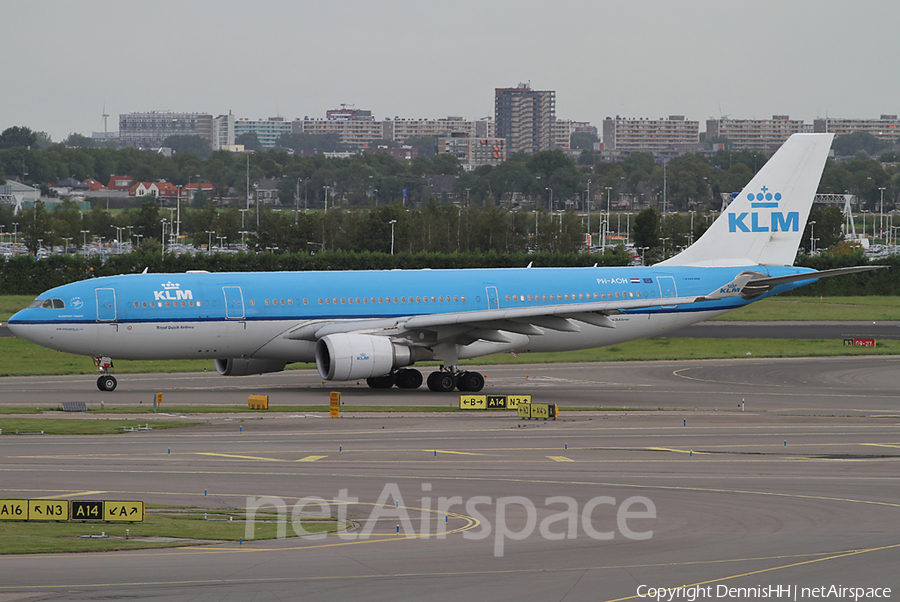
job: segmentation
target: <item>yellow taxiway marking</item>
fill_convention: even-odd
[[[556,462],[574,462],[574,460],[564,456],[548,456],[546,457]]]
[[[197,455],[211,456],[231,458],[244,459],[260,460],[274,462],[281,462],[286,461],[281,459],[260,457],[255,456],[237,455],[220,453],[206,452],[198,452]]]
[[[83,491],[81,492],[75,492],[56,495],[47,496],[35,498],[33,499],[45,499],[49,500],[54,499],[85,496],[101,494],[107,493],[107,491]]]
[[[296,460],[298,462],[312,462],[328,457],[326,456],[322,456],[312,455]]]
[[[863,443],[859,445],[870,446],[881,447],[896,448],[900,448],[900,444],[889,444],[869,443]]]
[[[689,454],[693,455],[693,450],[687,450],[671,448],[659,447],[648,447],[646,448],[632,448],[635,449],[643,449],[655,451],[661,451],[677,453]],[[712,447],[722,447],[720,446],[709,446]],[[704,452],[697,452],[698,455]]]
[[[484,455],[484,454],[475,453],[469,452],[455,451],[443,450],[437,449],[439,450],[420,450],[426,452],[435,452],[443,454],[471,455],[473,456]],[[399,451],[405,451],[403,450],[396,450]]]

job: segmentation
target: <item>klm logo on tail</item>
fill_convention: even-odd
[[[785,213],[778,211],[770,211],[768,221],[765,217],[766,212],[750,211],[752,212],[728,213],[728,220],[729,232],[778,232],[799,231],[799,212],[791,212]],[[777,209],[782,197],[781,192],[771,193],[767,187],[763,186],[760,192],[747,194],[747,200],[751,201],[751,209]],[[749,226],[745,221],[749,216],[750,220]]]

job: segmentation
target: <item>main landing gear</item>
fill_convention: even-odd
[[[465,392],[477,392],[483,389],[485,383],[484,378],[480,373],[467,371],[463,372],[451,369],[430,373],[427,379],[427,385],[430,390],[436,392],[449,392],[455,389]],[[421,372],[415,369],[403,368],[385,376],[371,377],[366,380],[369,387],[375,389],[388,389],[394,386],[403,389],[415,389],[421,386],[423,379]]]
[[[102,375],[98,378],[97,383],[98,389],[101,391],[114,391],[117,385],[117,380],[109,373],[112,366],[112,360],[108,357],[95,357],[93,359],[94,363],[98,370],[102,371]]]

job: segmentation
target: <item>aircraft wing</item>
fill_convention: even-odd
[[[287,339],[304,340],[316,340],[327,335],[342,332],[355,332],[402,338],[409,344],[426,344],[453,339],[470,342],[481,339],[496,342],[507,342],[507,338],[500,331],[535,336],[541,335],[547,330],[566,332],[580,332],[579,322],[601,327],[615,328],[615,323],[608,317],[626,310],[665,306],[686,305],[708,299],[702,296],[691,296],[650,299],[629,299],[561,305],[553,305],[408,316],[380,319],[340,321],[317,321],[297,326],[282,336]],[[407,337],[410,333],[428,335]]]

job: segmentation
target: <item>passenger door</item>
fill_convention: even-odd
[[[244,308],[244,304],[241,287],[237,286],[224,286],[223,291],[225,298],[226,314],[226,318],[237,320],[244,319],[245,313]]]
[[[115,321],[117,317],[116,312],[116,299],[115,290],[111,288],[99,288],[95,290],[97,306],[97,320],[100,321],[110,322]]]

